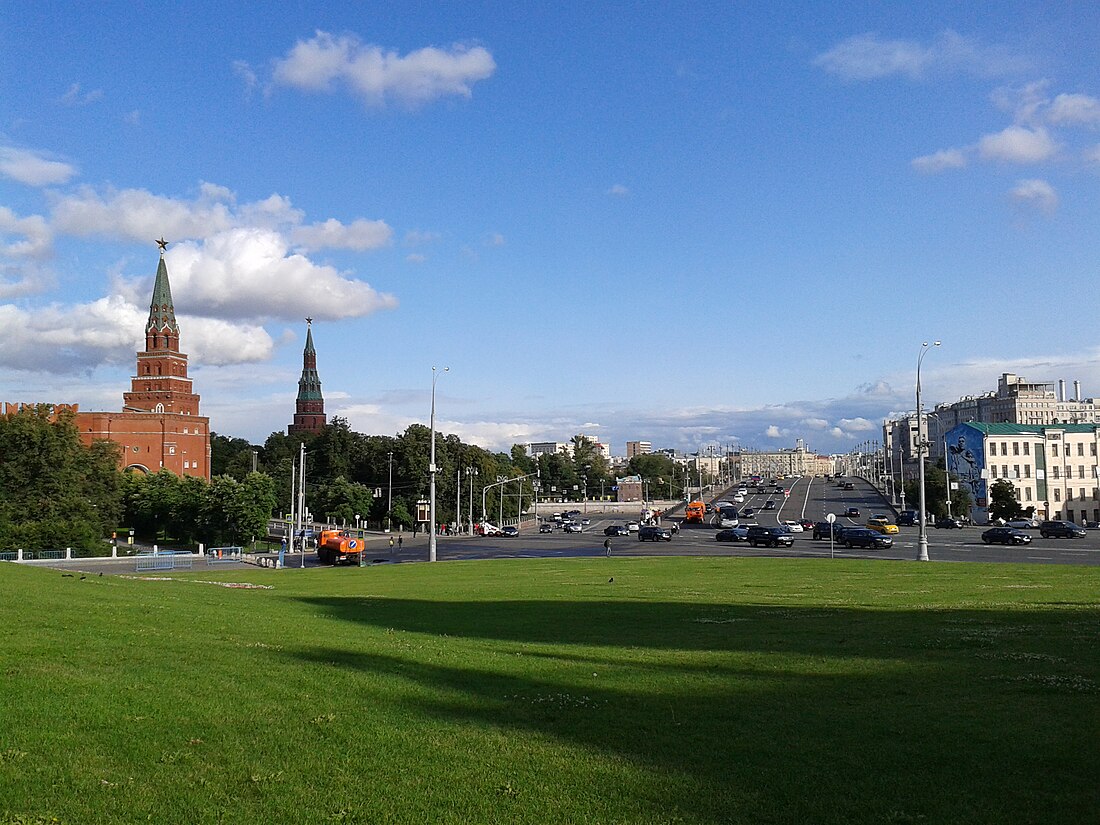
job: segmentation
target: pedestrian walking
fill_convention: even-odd
[[[403,537],[399,536],[397,540],[397,545],[399,550],[401,550],[403,545]]]
[[[611,557],[612,553],[612,545],[610,537],[607,537],[604,542],[604,546],[605,552],[607,557]]]
[[[392,549],[394,546],[394,538],[391,536],[389,539],[389,547]]]

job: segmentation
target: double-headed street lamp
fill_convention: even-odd
[[[924,452],[927,446],[927,440],[924,436],[924,421],[922,409],[920,372],[923,359],[930,350],[929,342],[923,342],[918,358],[916,373],[916,400],[918,431],[917,450],[919,486],[919,503],[918,516],[919,522],[918,561],[929,561],[928,549],[927,528],[925,510],[926,506],[925,485]],[[941,341],[934,341],[930,347],[937,347],[941,346]]]
[[[435,430],[434,426],[436,382],[440,374],[433,365],[430,423],[431,439],[429,472],[430,476],[429,537],[429,560],[434,563],[437,559],[436,508],[436,474],[437,470],[435,462]],[[449,367],[443,367],[443,372],[449,371]]]

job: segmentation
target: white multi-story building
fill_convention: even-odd
[[[800,438],[795,449],[759,452],[742,450],[737,456],[737,460],[741,477],[757,475],[766,476],[784,475],[789,476],[815,475],[832,472],[833,462],[831,458],[806,449]]]
[[[571,442],[539,442],[526,444],[526,455],[533,457],[545,454],[562,454],[571,457],[573,456],[574,446]]]
[[[628,460],[638,455],[645,455],[652,453],[652,446],[651,442],[645,441],[626,441],[626,456]]]
[[[973,501],[971,517],[977,524],[988,521],[988,486],[1000,479],[1007,479],[1015,486],[1017,499],[1023,507],[1035,507],[1036,518],[1073,520],[1081,523],[1100,520],[1100,473],[1098,461],[1100,446],[1100,424],[1065,424],[1037,425],[1006,423],[966,422],[946,432],[948,470],[971,494]]]

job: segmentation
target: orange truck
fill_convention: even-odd
[[[705,502],[696,500],[691,502],[686,505],[684,521],[688,523],[703,523],[706,511]]]
[[[343,563],[359,564],[361,555],[364,549],[364,539],[351,536],[347,531],[333,530],[322,530],[318,539],[317,552],[318,559],[321,563],[336,565]]]

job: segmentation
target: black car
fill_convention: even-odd
[[[603,532],[605,536],[625,536],[629,534],[628,528],[623,525],[611,525],[607,527],[606,526]]]
[[[518,537],[520,533],[519,529],[515,526],[506,526],[501,529],[500,535],[504,537]]]
[[[784,546],[789,548],[793,545],[794,535],[780,527],[755,525],[749,528],[746,540],[754,547],[761,545],[775,547]]]
[[[776,506],[774,500],[767,499],[764,504],[763,509],[768,510],[775,509]]]
[[[1008,527],[995,527],[984,531],[981,535],[982,541],[987,544],[996,543],[1008,545],[1019,545],[1031,543],[1031,536],[1020,530]]]
[[[1044,521],[1040,526],[1040,535],[1044,538],[1077,538],[1086,536],[1086,531],[1073,522],[1067,521]]]
[[[860,516],[860,512],[858,507],[848,507],[844,514],[847,517],[852,518],[856,518]]]
[[[914,526],[917,522],[917,512],[914,510],[902,510],[899,514],[895,523],[900,526]]]
[[[539,525],[539,533],[552,533],[554,528],[552,523],[548,522],[544,522]]]
[[[856,547],[876,549],[880,548],[884,549],[892,547],[893,541],[890,537],[868,528],[851,528],[844,531],[841,543],[850,548]]]
[[[719,542],[737,542],[746,540],[750,528],[746,527],[737,527],[733,528],[718,531],[715,535],[715,540]]]
[[[671,541],[672,535],[669,529],[662,527],[650,525],[640,526],[638,533],[638,541],[644,541],[648,540],[655,541]]]
[[[835,540],[839,537],[839,530],[841,526],[835,523],[823,522],[818,522],[813,525],[812,530],[812,540],[828,539],[831,531]]]
[[[960,529],[965,525],[962,519],[954,517],[949,518],[945,517],[941,517],[934,522],[934,526],[939,529]]]
[[[750,507],[751,508],[744,508],[740,513],[740,520],[755,519],[755,513],[754,509]]]

